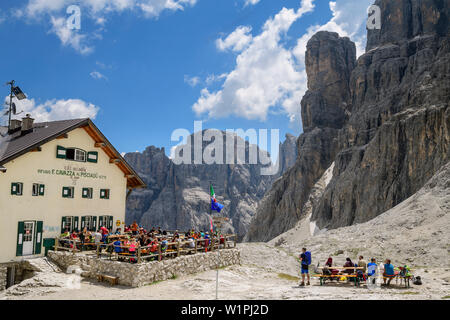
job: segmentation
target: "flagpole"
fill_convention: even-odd
[[[219,275],[220,257],[220,240],[219,238],[218,253],[217,252],[218,258],[216,274],[216,300],[218,300],[218,283]],[[212,221],[212,202],[211,204],[212,199],[210,196],[210,218]],[[213,231],[215,230],[211,230],[211,242],[213,237]],[[210,191],[212,187],[212,185],[211,180],[210,182]],[[214,229],[214,224],[213,227]]]

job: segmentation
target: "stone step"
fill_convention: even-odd
[[[42,272],[61,272],[60,268],[46,257],[41,257],[43,258],[36,258],[28,259],[26,260],[35,271]]]

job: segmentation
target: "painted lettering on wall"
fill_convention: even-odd
[[[104,180],[108,178],[107,177],[106,175],[102,175],[96,172],[88,172],[86,168],[82,167],[73,167],[69,165],[68,166],[64,166],[64,169],[37,169],[37,173],[40,174],[66,176],[73,178],[83,178],[102,179]]]

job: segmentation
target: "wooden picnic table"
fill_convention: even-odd
[[[344,270],[353,269],[362,270],[365,268],[363,267],[337,267],[331,266],[333,267],[324,266],[326,267],[318,267],[318,269],[327,269]]]

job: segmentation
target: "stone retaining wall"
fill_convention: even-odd
[[[99,259],[94,256],[87,256],[83,254],[73,254],[69,252],[61,251],[49,251],[47,256],[65,271],[68,266],[75,265],[79,266],[83,271],[82,276],[92,278],[96,278],[97,274],[104,274],[119,277],[119,284],[134,287],[138,287],[153,283],[153,282],[166,280],[178,276],[192,274],[216,268],[219,262],[219,267],[224,267],[236,264],[240,264],[240,251],[237,249],[228,249],[217,251],[182,256],[172,259],[164,260],[160,262],[156,261],[146,262],[138,264],[131,264],[126,262],[112,261],[105,259]]]
[[[7,281],[7,267],[1,266],[0,267],[0,291],[6,289]]]

